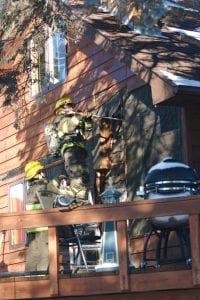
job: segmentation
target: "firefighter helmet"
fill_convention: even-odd
[[[61,109],[66,105],[74,106],[74,104],[72,102],[71,98],[67,97],[66,98],[62,98],[56,101],[55,110],[55,114],[57,115],[60,110]]]
[[[27,178],[28,179],[32,179],[45,167],[38,161],[30,161],[32,162],[28,162],[25,167],[25,174]]]

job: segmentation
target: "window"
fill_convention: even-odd
[[[31,77],[31,88],[32,96],[36,95],[43,92],[50,90],[58,84],[64,81],[66,77],[66,49],[64,35],[60,32],[56,32],[52,35],[50,28],[46,31],[48,35],[46,39],[44,36],[42,40],[40,36],[36,36],[31,40],[30,44],[31,60],[32,64]]]
[[[24,180],[22,180],[17,182],[16,182],[9,186],[9,211],[12,212],[20,212],[25,210],[25,187]],[[10,238],[9,236],[10,247],[13,248],[20,247],[24,245],[25,241],[25,229],[21,228],[23,229],[10,230]]]

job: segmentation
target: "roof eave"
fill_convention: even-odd
[[[147,84],[151,85],[152,97],[152,101],[154,105],[170,105],[183,106],[189,102],[195,103],[199,102],[200,94],[200,88],[191,87],[185,86],[179,86],[174,83],[166,78],[157,73],[158,70],[148,67],[140,60],[134,57],[131,52],[121,47],[116,43],[114,41],[110,40],[109,36],[105,36],[100,30],[93,27],[90,21],[87,20],[88,29],[87,34],[92,37],[95,43],[102,46],[106,51],[111,51],[116,59],[125,63],[131,71]]]
[[[200,87],[182,86],[177,86],[177,90],[172,97],[169,98],[162,101],[157,102],[158,105],[170,105],[182,107],[185,107],[189,105],[199,105],[200,103]]]

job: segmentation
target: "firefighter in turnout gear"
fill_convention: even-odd
[[[25,267],[25,271],[29,272],[40,271],[47,271],[48,267],[48,227],[41,227],[39,228],[31,228],[27,229],[27,239],[26,243],[28,247]],[[43,165],[38,161],[31,161],[26,164],[25,169],[25,173],[27,180],[27,193],[26,210],[38,210],[42,209],[41,205],[37,196],[37,192],[47,189],[48,182],[45,175],[43,171]]]
[[[71,210],[83,204],[82,202],[77,203],[76,198],[76,194],[74,190],[70,185],[69,179],[68,176],[64,175],[59,175],[58,178],[54,178],[53,180],[50,180],[47,186],[48,191],[51,191],[52,193],[57,195],[54,200],[54,207],[64,207],[69,209],[67,210]]]
[[[89,180],[89,174],[87,165],[86,161],[87,157],[86,142],[85,135],[87,131],[91,130],[92,126],[92,122],[90,118],[85,117],[81,112],[76,112],[74,109],[74,105],[71,99],[66,97],[58,100],[55,106],[55,118],[52,124],[48,124],[48,129],[51,128],[46,135],[47,142],[49,151],[51,154],[55,154],[55,150],[64,160],[65,170],[68,176],[69,184],[67,193],[79,203],[88,204],[88,191],[87,187]],[[59,140],[59,146],[57,145]]]

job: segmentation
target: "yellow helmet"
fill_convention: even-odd
[[[25,170],[25,174],[28,179],[31,179],[35,177],[39,172],[39,171],[43,169],[45,167],[38,161],[30,161],[32,162],[28,162],[25,167],[24,172]]]
[[[56,101],[55,110],[55,114],[57,115],[61,108],[65,105],[69,105],[74,106],[74,104],[72,102],[71,98],[65,97],[67,98],[62,98]]]

